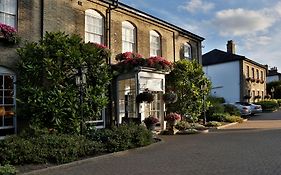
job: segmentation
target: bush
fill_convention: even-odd
[[[230,122],[231,123],[235,122],[242,123],[243,122],[243,118],[242,118],[239,116],[226,116],[225,118],[225,122]]]
[[[266,101],[262,101],[255,103],[261,105],[263,110],[266,111],[273,111],[277,109],[278,109],[279,106],[277,101],[275,100],[270,100]]]
[[[276,99],[279,106],[280,108],[281,106],[281,99]]]
[[[224,113],[225,109],[223,105],[221,104],[216,103],[211,106],[213,107],[211,107],[206,111],[206,115],[208,116],[212,116],[214,113]]]
[[[8,165],[3,165],[5,166],[0,166],[0,175],[15,175],[17,172],[16,168],[14,166]]]
[[[115,128],[111,129],[93,130],[88,132],[87,137],[91,140],[99,142],[101,142],[106,152],[115,152],[133,148],[144,146],[151,144],[153,141],[152,137],[152,133],[149,131],[143,126],[129,124],[127,125],[122,125],[118,127],[113,127]]]
[[[83,120],[93,120],[99,117],[103,108],[107,105],[108,101],[107,93],[111,78],[110,68],[106,61],[110,56],[107,49],[97,44],[86,43],[77,35],[69,35],[60,32],[52,33],[46,32],[43,39],[39,42],[26,43],[24,46],[18,49],[19,59],[17,67],[17,74],[19,75],[17,81],[18,109],[21,117],[42,128],[53,128],[62,133],[73,133],[79,134],[81,118],[80,113],[82,107],[83,109]],[[78,106],[79,102],[78,94],[80,93],[75,81],[75,77],[79,72],[83,72],[87,83],[84,87],[82,104]]]
[[[216,127],[221,126],[223,125],[219,122],[215,121],[211,121],[207,123],[206,126],[209,127]]]
[[[230,114],[231,115],[240,116],[241,114],[239,110],[240,109],[238,109],[233,105],[229,104],[225,104],[224,107],[224,112]]]
[[[177,122],[175,126],[175,128],[181,131],[191,128],[191,125],[186,121],[182,121],[184,120]]]
[[[28,137],[13,136],[1,141],[0,142],[0,164],[20,164],[45,163],[49,162],[58,164],[65,163],[76,160],[81,157],[95,154],[103,151],[100,143],[91,141],[82,136],[73,135],[51,134],[44,134],[39,136],[35,135]]]
[[[208,115],[208,119],[207,117],[208,121],[212,121],[225,122],[225,118],[230,115],[226,113],[214,113],[213,115],[209,116]]]
[[[211,103],[214,104],[221,104],[225,103],[225,99],[222,97],[209,96],[208,98]]]

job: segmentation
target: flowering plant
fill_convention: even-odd
[[[181,118],[181,116],[179,114],[175,113],[168,113],[170,114],[166,115],[164,119],[167,121],[174,121],[182,119]]]
[[[19,36],[18,38],[16,29],[12,27],[2,23],[0,23],[0,32],[3,36],[4,38],[8,43],[15,44],[19,42]]]
[[[97,43],[93,43],[89,42],[88,44],[89,44],[96,48],[100,54],[101,56],[105,57],[109,57],[110,55],[110,51],[107,46],[106,46],[102,44]]]
[[[153,116],[148,116],[150,117],[145,118],[143,122],[147,125],[151,125],[155,124],[159,122],[158,118],[157,118]]]
[[[116,66],[118,72],[122,72],[133,69],[134,67],[138,67],[142,66],[145,67],[149,67],[154,68],[158,70],[170,71],[172,68],[172,63],[168,61],[162,57],[157,56],[155,57],[145,58],[144,59],[142,55],[136,53],[128,52],[124,52],[126,53],[121,53],[117,55],[116,56],[116,60],[120,62],[115,65],[115,68]]]

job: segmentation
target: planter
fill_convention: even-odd
[[[155,131],[156,124],[149,124],[151,125],[146,125],[147,129],[151,131]]]

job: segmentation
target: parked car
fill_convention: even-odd
[[[251,107],[250,106],[246,106],[236,103],[228,103],[228,105],[232,105],[237,108],[240,112],[240,113],[242,116],[246,116],[251,114]],[[225,104],[226,106],[226,103]]]
[[[261,113],[262,111],[262,106],[260,105],[255,104],[246,102],[236,102],[236,104],[240,104],[246,106],[250,106],[251,110],[251,114],[253,114],[253,115],[257,113]]]

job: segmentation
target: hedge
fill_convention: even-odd
[[[261,105],[264,112],[265,111],[273,111],[279,108],[279,105],[277,101],[275,100],[269,100],[265,101],[260,101],[255,104],[257,104]]]

